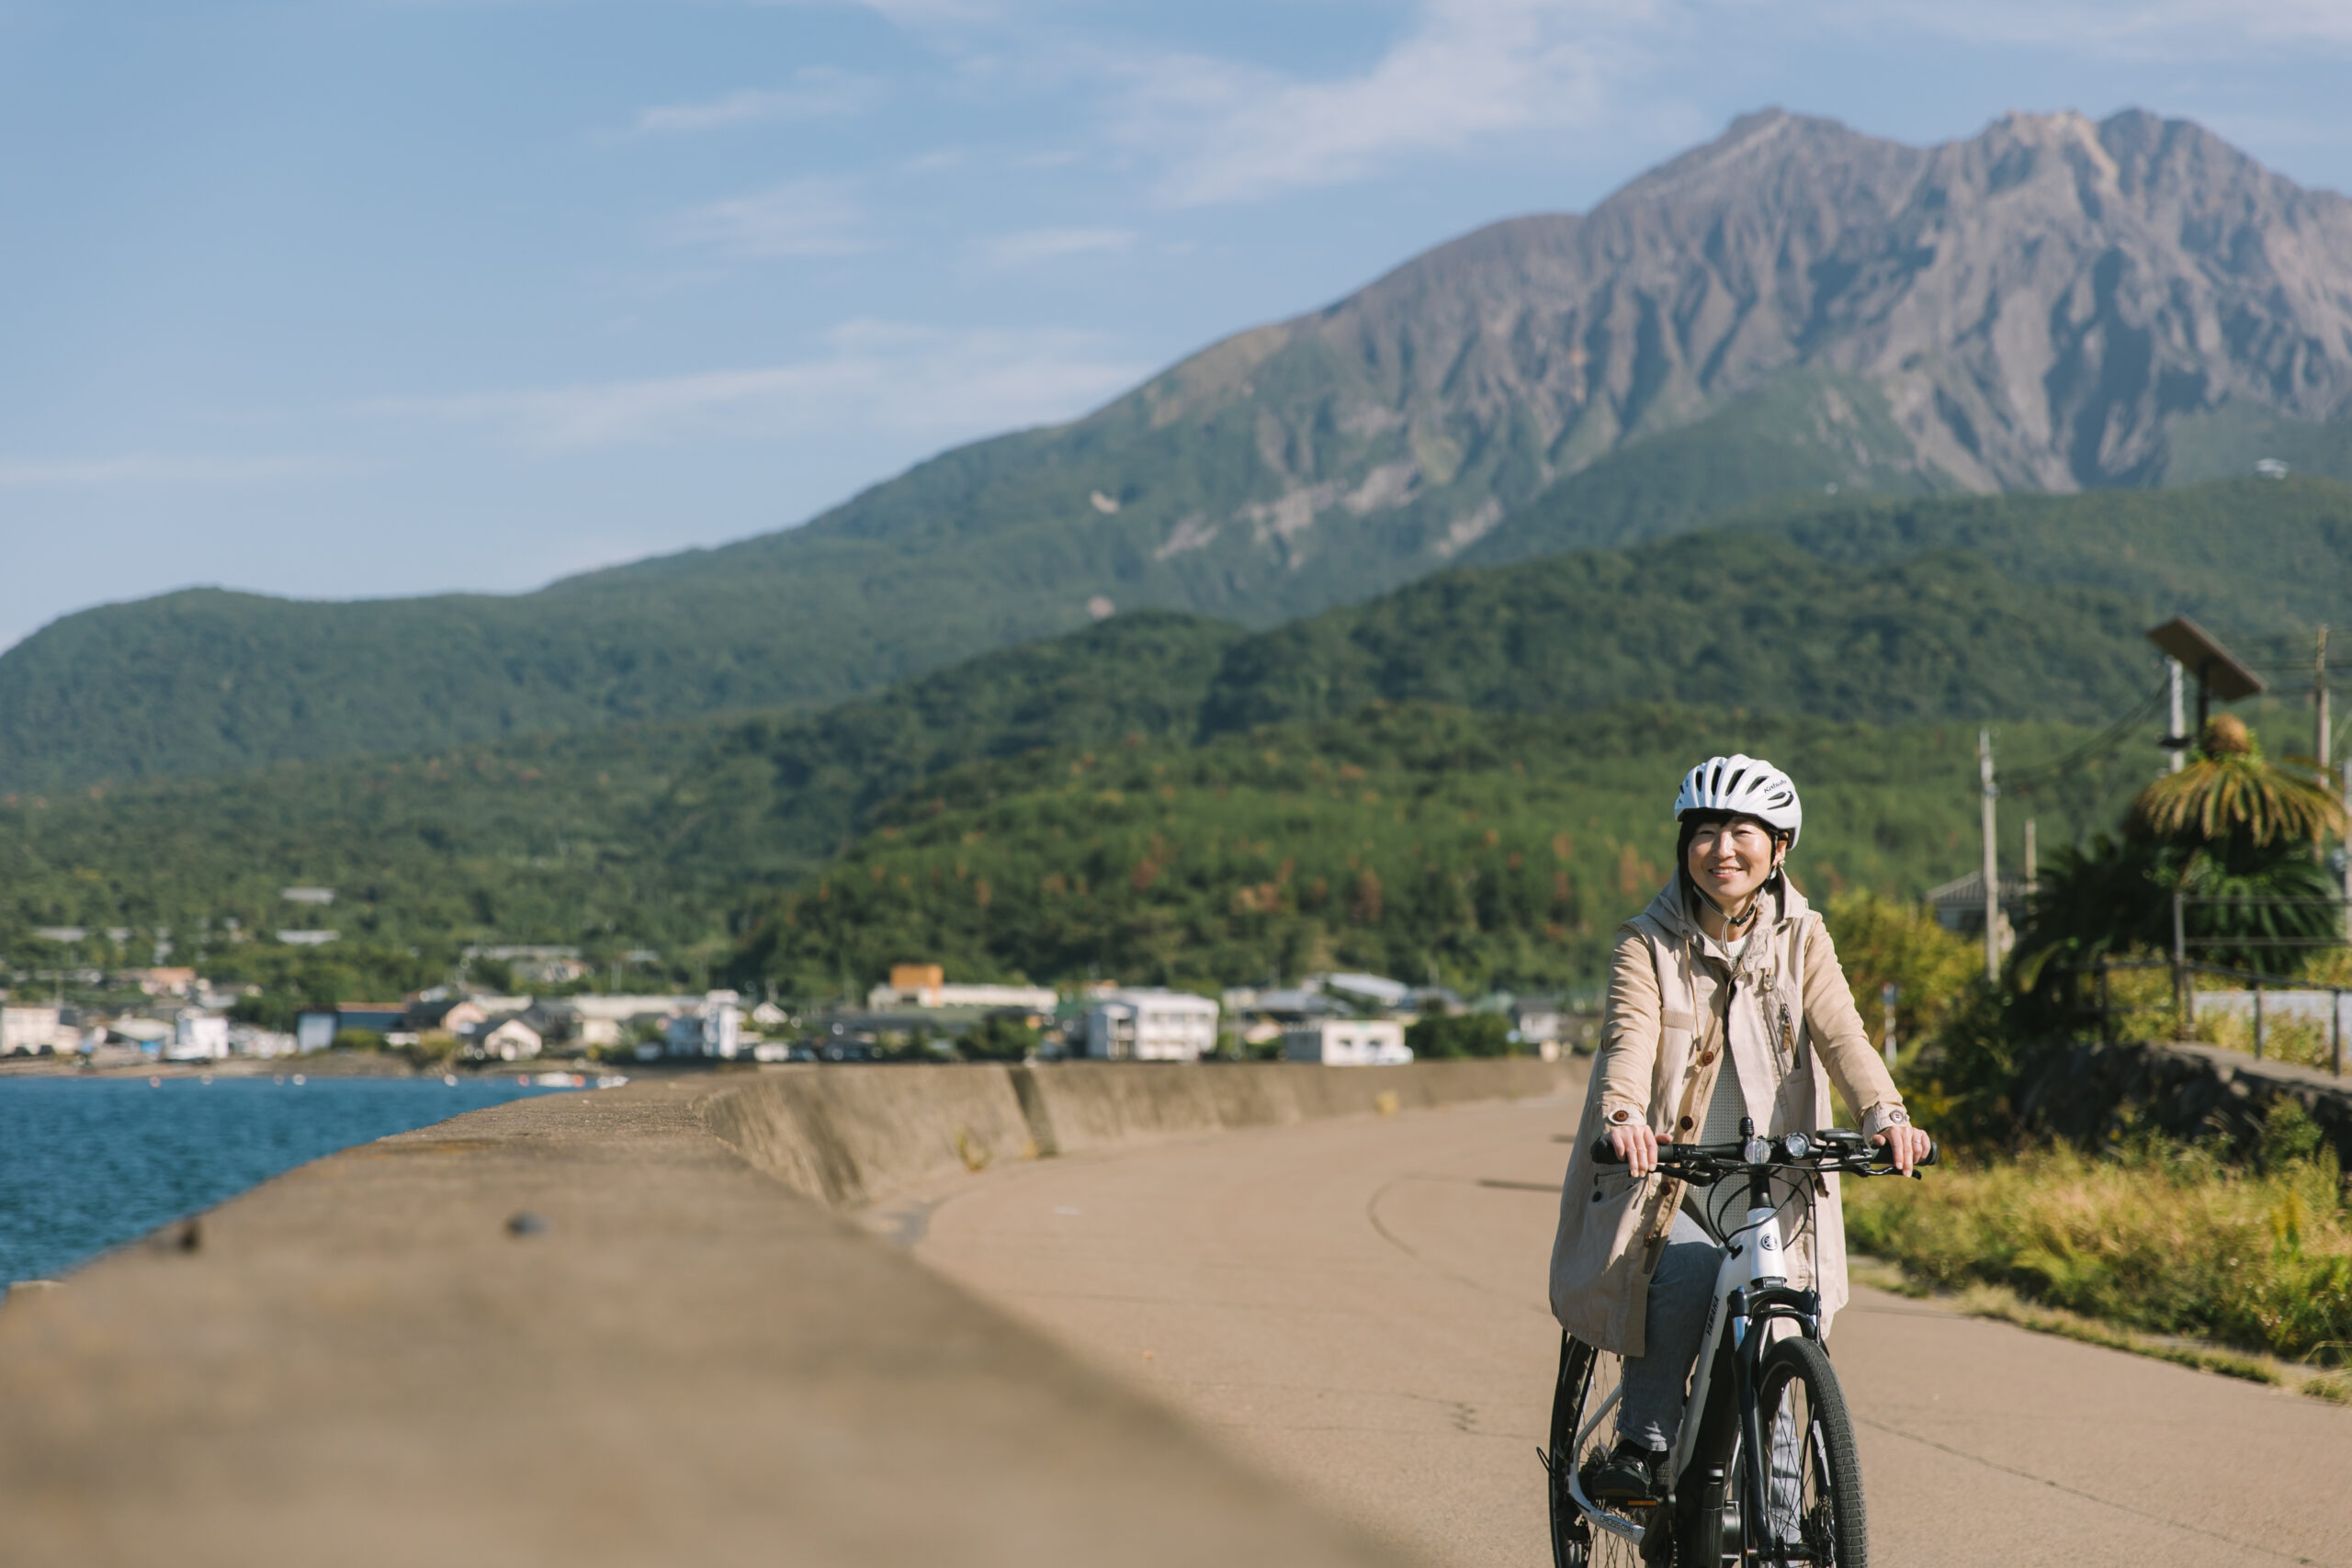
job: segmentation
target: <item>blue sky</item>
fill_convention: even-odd
[[[1177,5],[884,0],[873,5],[683,0],[0,0],[0,648],[74,608],[202,583],[323,598],[529,587],[578,570],[788,526],[933,451],[993,431],[1073,416],[1216,336],[1325,303],[1437,241],[1517,212],[1577,209],[1745,110],[1774,104],[1918,143],[1970,134],[2005,110],[2141,107],[2199,119],[2301,183],[2352,190],[2343,81],[2352,59],[2352,0],[1201,0]]]

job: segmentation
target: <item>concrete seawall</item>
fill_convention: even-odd
[[[757,1167],[795,1189],[837,1207],[878,1201],[910,1186],[959,1169],[977,1170],[1001,1160],[1078,1154],[1159,1138],[1488,1100],[1531,1098],[1557,1093],[1584,1081],[1580,1065],[1500,1058],[1366,1069],[1294,1064],[1211,1065],[1074,1063],[1033,1066],[832,1066],[786,1069],[712,1091],[703,1107],[711,1130]]]
[[[1385,1072],[1286,1068],[836,1068],[661,1084],[515,1102],[333,1156],[0,1307],[0,1560],[27,1568],[307,1564],[963,1564],[972,1568],[1279,1561],[1309,1568],[1397,1561],[1251,1474],[1184,1427],[832,1213],[933,1175],[1030,1155],[1340,1113],[1560,1089],[1568,1074],[1534,1064],[1446,1064]]]

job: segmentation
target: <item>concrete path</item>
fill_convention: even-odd
[[[1523,1101],[1228,1134],[1001,1169],[885,1206],[866,1223],[1127,1382],[1217,1430],[1246,1461],[1409,1551],[1464,1568],[1537,1568],[1549,1562],[1535,1449],[1544,1437],[1558,1334],[1544,1308],[1543,1280],[1573,1106]],[[1860,1424],[1876,1562],[1897,1568],[2352,1563],[2352,1411],[1862,1291],[1837,1325],[1832,1348]]]
[[[656,1084],[518,1102],[346,1151],[272,1181],[185,1228],[107,1257],[51,1289],[11,1292],[0,1314],[0,1562],[10,1568],[370,1568],[436,1563],[459,1568],[1039,1568],[1278,1562],[1301,1568],[1395,1568],[1390,1554],[1242,1469],[1161,1410],[1088,1373],[1068,1355],[755,1170],[706,1130],[693,1084]]]

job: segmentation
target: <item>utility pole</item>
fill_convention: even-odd
[[[2167,670],[2169,699],[2169,733],[2166,740],[2170,750],[2169,772],[2177,773],[2185,767],[2188,740],[2184,732],[2185,720],[2184,701],[2184,670],[2180,660],[2167,656],[2165,661]]]
[[[1996,802],[1997,795],[1989,728],[1980,728],[1979,751],[1983,845],[1982,878],[1984,905],[1984,946],[1987,983],[1998,984],[2000,964],[1999,913],[1996,831]]]
[[[2323,782],[2328,773],[2331,750],[2331,726],[2330,695],[2326,679],[2326,657],[2328,628],[2324,625],[2317,628],[2313,695],[2315,714],[2315,739],[2313,753]]]

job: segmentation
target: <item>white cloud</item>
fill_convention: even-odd
[[[794,73],[792,86],[780,89],[738,91],[700,102],[652,107],[639,112],[633,129],[639,135],[700,132],[775,121],[797,121],[854,114],[870,106],[878,96],[878,81],[828,67],[809,67]]]
[[[1653,143],[1720,121],[1677,99],[1676,81],[1691,60],[1707,57],[1728,33],[1754,34],[1759,27],[1790,42],[1826,32],[1884,42],[1907,32],[1979,45],[2031,47],[2090,58],[2194,60],[2276,55],[2282,46],[2352,47],[2352,0],[1983,0],[1962,6],[1942,0],[1421,0],[1399,35],[1364,68],[1315,78],[1227,56],[1165,51],[1093,52],[1091,68],[1114,85],[1102,109],[1116,140],[1156,165],[1160,197],[1181,206],[1245,201],[1374,177],[1398,159],[1426,153],[1460,155],[1503,137],[1576,130]]]
[[[1598,126],[1622,113],[1621,94],[1638,91],[1648,66],[1647,51],[1670,24],[1661,0],[1428,0],[1408,33],[1362,73],[1328,80],[1303,80],[1245,63],[1198,55],[1163,56],[1131,63],[1122,130],[1125,138],[1165,157],[1164,196],[1182,205],[1243,200],[1366,177],[1394,157],[1425,152],[1458,152],[1496,134]]]
[[[994,236],[980,243],[981,254],[992,265],[1013,269],[1054,259],[1090,253],[1118,252],[1130,248],[1137,237],[1133,230],[1115,228],[1043,228]]]
[[[1064,330],[950,332],[902,323],[861,320],[830,332],[823,353],[805,360],[776,366],[379,404],[377,412],[448,419],[494,429],[529,449],[551,454],[662,439],[803,437],[832,432],[893,431],[941,443],[1072,418],[1143,378],[1150,367],[1114,355],[1099,335]]]
[[[347,460],[318,457],[235,457],[132,454],[99,458],[46,459],[0,458],[0,489],[63,489],[130,486],[218,485],[228,486],[282,483],[335,476],[352,471]]]
[[[673,216],[664,226],[664,238],[672,244],[710,249],[728,256],[762,259],[839,256],[859,254],[873,248],[864,233],[865,213],[848,179],[814,177],[787,182],[760,192],[691,208]]]

